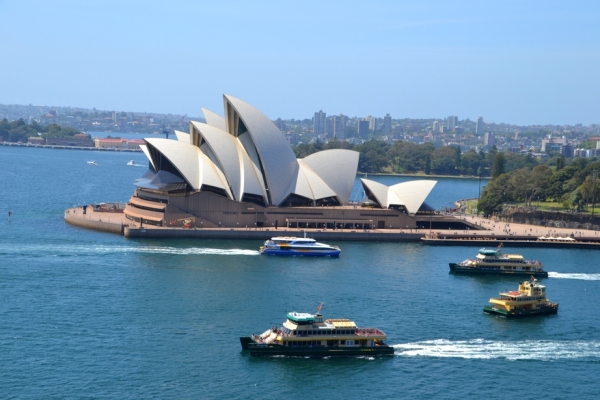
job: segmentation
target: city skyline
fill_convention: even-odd
[[[273,118],[287,119],[313,115],[320,108],[329,115],[369,116],[425,119],[456,115],[473,120],[482,115],[485,121],[523,125],[587,125],[600,123],[595,105],[600,79],[594,69],[600,59],[600,30],[594,20],[600,5],[593,2],[570,4],[536,1],[524,4],[514,1],[498,4],[463,1],[455,2],[431,1],[424,3],[377,1],[367,4],[361,2],[282,4],[268,2],[212,4],[183,1],[175,4],[142,1],[89,3],[66,0],[58,3],[0,0],[0,45],[10,62],[0,64],[0,104],[46,104],[55,106],[155,112],[198,116],[201,104],[212,110],[220,110],[219,93],[225,93],[247,99]]]

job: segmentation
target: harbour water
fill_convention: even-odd
[[[437,247],[408,243],[332,243],[343,247],[340,259],[277,258],[258,255],[259,241],[135,240],[67,225],[63,221],[63,210],[75,204],[127,200],[134,190],[133,182],[146,168],[125,165],[132,157],[136,164],[147,165],[142,154],[0,147],[0,392],[3,398],[292,398],[300,396],[336,398],[503,398],[516,395],[557,398],[595,398],[600,388],[597,377],[600,367],[600,274],[597,250],[513,249],[527,258],[543,260],[551,277],[540,281],[548,286],[548,298],[561,304],[557,316],[512,321],[482,314],[482,307],[501,290],[517,288],[519,278],[454,276],[448,273],[448,263],[476,255],[477,247]],[[241,352],[238,337],[263,331],[284,321],[287,311],[313,312],[321,301],[325,318],[345,317],[353,319],[361,326],[373,326],[385,331],[396,350],[394,357],[349,359],[252,358]],[[427,202],[437,208],[450,206],[458,198],[477,197],[479,181],[447,179],[440,180]],[[378,178],[390,184],[401,178]],[[93,157],[98,165],[86,164]]]

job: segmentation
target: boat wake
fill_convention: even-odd
[[[34,255],[47,254],[58,256],[112,254],[162,254],[185,255],[247,255],[258,255],[260,254],[257,250],[236,249],[199,248],[197,247],[188,248],[149,246],[87,246],[81,245],[63,246],[59,245],[45,246],[29,246],[25,245],[17,248],[4,247],[0,247],[0,254],[30,254]]]
[[[600,280],[600,274],[573,273],[565,273],[549,272],[548,275],[551,278],[566,279],[589,280]]]
[[[459,341],[453,341],[442,339],[402,344],[393,345],[396,356],[407,357],[427,357],[450,358],[477,359],[537,360],[544,361],[566,359],[585,359],[600,360],[600,341],[548,341],[538,340],[509,342],[478,339]]]

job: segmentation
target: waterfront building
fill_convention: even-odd
[[[385,227],[400,228],[416,226],[416,213],[432,211],[421,206],[430,190],[412,190],[413,186],[393,186],[389,195],[383,196],[383,185],[363,180],[364,192],[374,193],[376,208],[361,208],[358,204],[348,205],[358,166],[359,153],[351,150],[335,149],[318,152],[298,160],[284,136],[270,119],[251,105],[235,97],[224,95],[225,117],[202,108],[206,123],[190,121],[189,132],[174,131],[178,139],[146,138],[140,147],[149,160],[149,170],[135,182],[136,188],[124,211],[126,218],[139,223],[163,226],[210,227],[282,227],[351,228],[356,225],[365,228]]]
[[[112,138],[113,139],[99,138],[94,139],[95,147],[101,149],[117,149],[140,150],[141,145],[145,144],[144,140],[134,139],[133,140]]]
[[[45,143],[45,139],[41,137],[37,136],[32,136],[27,139],[27,142],[31,144],[40,145],[44,145]]]
[[[76,134],[72,137],[47,137],[45,141],[46,145],[66,146],[85,147],[96,147],[93,139],[87,134]]]

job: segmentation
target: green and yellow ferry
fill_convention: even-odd
[[[492,275],[520,275],[540,277],[548,277],[548,272],[544,271],[544,266],[539,260],[525,260],[523,256],[518,254],[502,254],[501,248],[502,243],[495,249],[480,249],[476,257],[472,259],[468,259],[460,263],[449,263],[450,272],[455,274]]]
[[[370,356],[393,355],[394,349],[385,343],[386,337],[385,333],[376,328],[358,328],[354,322],[348,319],[324,319],[320,312],[323,303],[317,309],[317,314],[289,312],[286,320],[281,327],[273,327],[259,335],[252,335],[248,337],[240,337],[242,349],[248,351],[251,356],[290,356],[311,357]]]
[[[491,306],[485,306],[483,310],[486,313],[498,315],[510,318],[540,315],[557,314],[559,305],[558,303],[551,303],[546,297],[546,287],[538,283],[536,279],[532,276],[531,282],[527,281],[521,282],[517,291],[500,292],[500,298],[490,298]]]

